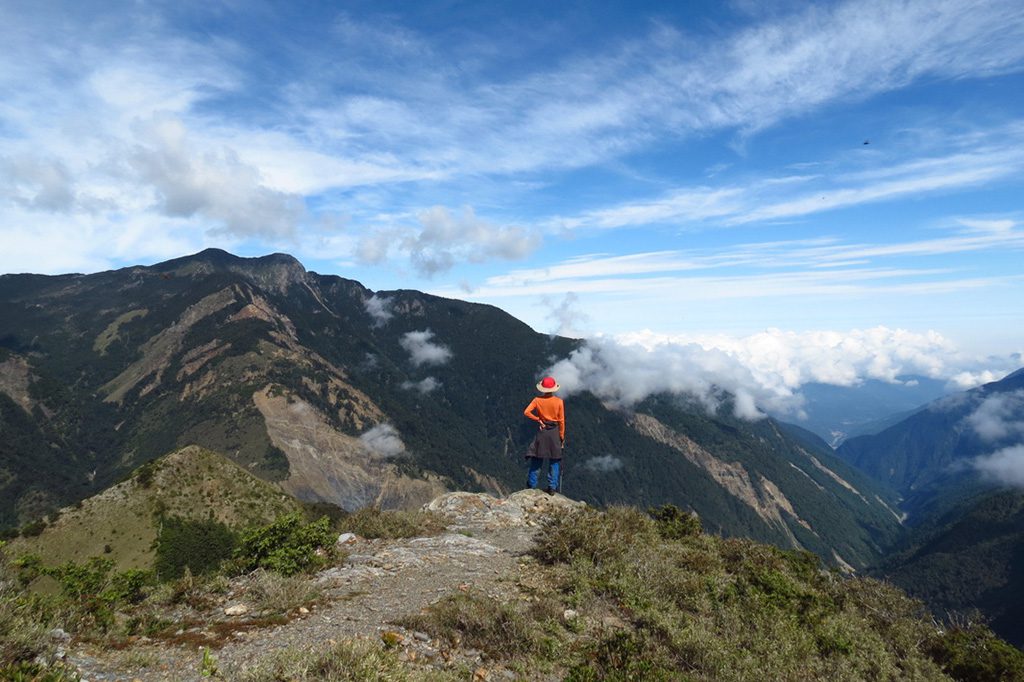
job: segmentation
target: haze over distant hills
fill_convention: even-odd
[[[854,438],[843,443],[837,452],[841,457],[877,480],[889,486],[906,498],[903,507],[912,513],[926,508],[963,489],[1001,483],[1024,483],[1024,459],[1019,454],[1024,432],[1024,370],[1019,370],[999,380],[965,392],[953,394],[932,402],[900,422],[876,434]]]
[[[948,382],[919,375],[900,376],[896,382],[867,379],[855,386],[840,386],[815,382],[802,385],[800,390],[805,399],[803,410],[808,416],[798,424],[822,437],[834,448],[851,437],[877,433],[905,418],[913,411],[950,392]]]
[[[210,250],[161,264],[86,275],[0,277],[0,377],[0,415],[8,438],[3,457],[3,525],[21,523],[104,489],[141,464],[193,442],[215,451],[302,500],[326,502],[351,509],[369,504],[397,507],[420,505],[446,488],[505,492],[523,486],[522,455],[533,433],[521,413],[541,371],[580,346],[578,341],[538,333],[496,308],[435,297],[412,291],[373,292],[351,280],[307,272],[294,258],[280,254],[249,260]],[[627,502],[641,506],[670,502],[698,511],[709,530],[811,549],[831,562],[865,567],[900,531],[886,492],[838,460],[824,443],[808,434],[798,439],[771,419],[743,419],[733,396],[719,390],[696,400],[679,395],[657,394],[629,408],[605,404],[587,391],[571,396],[565,490],[593,503]]]

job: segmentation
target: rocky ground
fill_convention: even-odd
[[[231,597],[245,593],[244,577],[233,582],[229,592],[200,624],[181,623],[176,644],[139,638],[123,651],[112,651],[70,641],[65,646],[67,661],[78,668],[84,681],[150,681],[210,679],[204,672],[204,649],[208,649],[205,670],[208,674],[215,666],[221,679],[235,679],[273,653],[285,649],[315,650],[343,640],[364,638],[384,642],[412,667],[460,669],[476,680],[520,679],[517,673],[488,660],[481,652],[400,627],[398,621],[449,595],[470,590],[507,600],[529,599],[523,588],[529,581],[533,535],[544,517],[581,504],[559,495],[551,496],[529,489],[500,500],[484,494],[450,493],[433,500],[426,508],[445,516],[450,525],[441,535],[400,540],[370,540],[344,535],[339,539],[347,555],[343,562],[310,577],[318,594],[317,603],[291,610],[285,623],[271,624],[251,605]]]

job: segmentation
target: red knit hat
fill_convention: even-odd
[[[536,386],[538,391],[544,393],[553,393],[559,390],[560,386],[553,377],[547,376],[542,379]]]

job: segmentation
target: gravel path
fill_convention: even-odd
[[[397,540],[357,540],[345,548],[350,553],[343,564],[324,570],[312,578],[320,585],[322,596],[320,602],[283,625],[237,630],[223,646],[211,650],[222,679],[237,679],[241,673],[272,653],[287,648],[317,649],[345,639],[368,638],[379,641],[384,633],[395,642],[400,658],[418,666],[458,666],[479,673],[474,679],[489,680],[517,679],[511,671],[490,667],[474,649],[451,648],[448,644],[394,625],[396,621],[452,594],[473,590],[506,600],[521,599],[520,578],[532,560],[527,556],[537,522],[517,507],[509,517],[507,508],[481,508],[471,499],[473,509],[446,510],[453,523],[448,532],[439,536]],[[66,659],[80,669],[84,681],[172,682],[211,679],[201,675],[203,648],[150,643],[136,643],[130,651],[114,652],[71,646]],[[232,621],[220,607],[218,620]],[[244,622],[248,615],[235,617],[234,623]]]

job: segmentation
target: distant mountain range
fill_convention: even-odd
[[[0,526],[16,526],[107,489],[145,463],[192,443],[222,454],[239,466],[302,501],[330,503],[348,509],[374,504],[389,507],[416,507],[446,489],[484,490],[500,494],[523,486],[523,455],[533,431],[521,414],[541,370],[578,347],[578,341],[537,333],[497,308],[436,297],[413,291],[372,292],[353,280],[307,272],[295,258],[281,254],[246,260],[215,249],[148,267],[133,267],[90,275],[4,275],[0,284]],[[629,411],[612,408],[587,392],[569,397],[565,492],[593,503],[673,504],[699,512],[708,530],[812,550],[834,564],[861,567],[874,563],[901,532],[891,493],[834,456],[828,445],[812,434],[768,419],[745,421],[732,416],[727,404],[714,415],[683,396],[656,396]]]
[[[900,507],[908,513],[908,534],[876,571],[926,602],[937,614],[981,612],[997,633],[1018,646],[1024,646],[1024,493],[1020,488],[1024,476],[1024,420],[1024,370],[1019,370],[996,382],[936,400],[880,433],[847,440],[836,453],[903,497]]]
[[[804,408],[808,417],[799,424],[820,436],[833,447],[838,447],[846,440],[855,436],[875,434],[897,423],[928,403],[949,393],[947,382],[918,375],[899,376],[897,382],[888,382],[870,378],[855,386],[840,386],[817,383],[806,384],[799,389],[806,401]]]
[[[913,516],[942,514],[943,500],[953,500],[970,491],[991,487],[993,469],[986,466],[987,458],[996,453],[1024,442],[1024,370],[1019,370],[998,381],[936,400],[894,425],[876,434],[853,438],[843,443],[836,452],[839,456],[871,477],[895,490],[904,498],[903,508]]]

